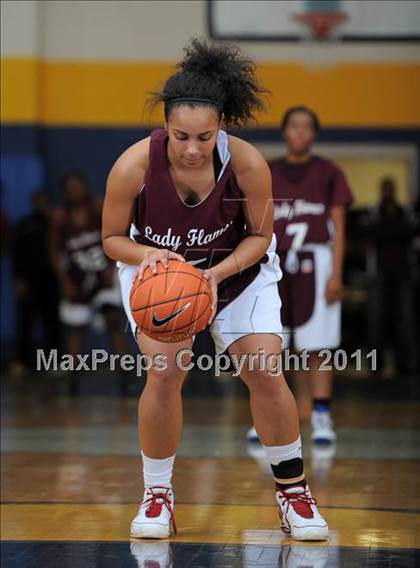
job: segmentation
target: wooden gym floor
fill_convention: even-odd
[[[339,439],[333,452],[310,447],[308,427],[303,427],[306,470],[313,492],[332,530],[328,544],[295,543],[281,533],[274,503],[272,478],[264,465],[259,446],[247,446],[244,435],[250,423],[247,396],[238,379],[214,379],[206,375],[191,378],[185,389],[185,428],[175,467],[174,487],[179,535],[168,541],[130,541],[127,533],[141,493],[141,469],[136,437],[136,396],[142,385],[133,383],[130,397],[119,397],[114,377],[82,377],[80,397],[70,397],[58,379],[34,378],[18,386],[4,380],[2,402],[2,564],[5,568],[48,567],[116,567],[167,568],[171,567],[358,568],[373,567],[412,568],[420,565],[420,418],[419,388],[416,381],[386,380],[376,383],[338,378],[334,415]]]

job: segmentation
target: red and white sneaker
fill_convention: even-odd
[[[131,523],[130,532],[130,536],[136,538],[152,538],[161,539],[170,537],[171,525],[175,534],[177,533],[173,509],[174,507],[174,498],[171,488],[158,486],[146,488],[143,499],[136,516]]]
[[[281,527],[284,533],[296,540],[304,541],[319,540],[327,540],[329,533],[328,525],[319,512],[316,505],[316,501],[311,494],[308,485],[293,486],[283,490],[279,489],[276,490],[276,500],[279,506],[280,510]]]

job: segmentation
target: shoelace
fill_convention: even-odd
[[[175,535],[177,534],[177,530],[171,500],[169,495],[171,490],[169,488],[156,486],[147,489],[148,493],[151,494],[149,498],[143,501],[142,505],[147,507],[145,512],[146,516],[150,518],[157,517],[161,514],[163,505],[166,507],[170,515],[170,520],[172,524]],[[154,492],[156,489],[158,492]]]
[[[300,493],[290,493],[286,490],[281,492],[282,498],[286,500],[293,508],[297,514],[305,518],[313,518],[313,512],[310,505],[316,505],[317,503],[315,499],[309,495],[306,488],[304,491]]]

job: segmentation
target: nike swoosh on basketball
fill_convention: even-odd
[[[161,326],[167,323],[191,306],[191,302],[189,302],[189,303],[182,307],[178,310],[161,319],[157,318],[155,313],[154,315],[153,313],[152,319],[152,323],[156,326]]]
[[[194,260],[188,261],[186,261],[190,264],[194,266],[203,262],[208,258],[206,256],[205,258]]]

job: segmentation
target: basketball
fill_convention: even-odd
[[[175,260],[170,260],[167,269],[161,263],[157,263],[157,273],[153,274],[149,266],[145,271],[142,280],[134,282],[130,295],[130,306],[133,317],[139,330],[149,337],[162,342],[178,342],[189,338],[205,328],[211,315],[211,292],[207,281],[201,272],[189,264]]]

